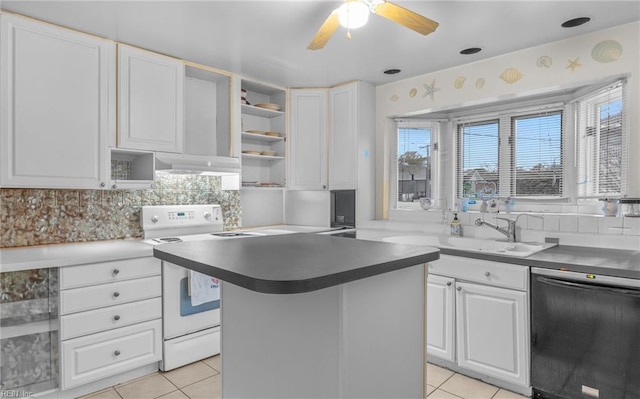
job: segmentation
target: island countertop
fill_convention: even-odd
[[[421,247],[313,234],[297,233],[296,234],[240,238],[225,240],[215,240],[175,243],[154,247],[154,256],[162,260],[202,273],[256,292],[278,294],[293,294],[313,291],[350,282],[439,259],[439,249],[430,247]]]

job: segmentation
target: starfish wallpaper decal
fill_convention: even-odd
[[[568,60],[568,64],[566,68],[571,70],[571,72],[574,72],[576,68],[577,68],[583,65],[579,62],[580,58],[578,57],[577,57],[573,60]]]
[[[424,98],[425,97],[430,96],[433,101],[435,92],[440,91],[441,89],[437,87],[435,87],[435,78],[430,85],[424,84],[423,85],[425,89],[425,91],[422,97]]]

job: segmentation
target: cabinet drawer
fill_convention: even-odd
[[[162,318],[162,305],[161,298],[155,298],[116,306],[112,306],[100,309],[72,314],[61,317],[61,339],[64,340],[94,333],[135,324],[142,322]]]
[[[144,257],[115,261],[64,267],[60,268],[60,290],[100,284],[156,275],[161,275],[161,261],[153,257]]]
[[[61,388],[66,389],[100,379],[155,362],[161,359],[161,320],[152,321],[92,335],[65,341],[61,345]]]
[[[161,277],[159,276],[145,278],[87,287],[71,289],[60,292],[60,314],[64,315],[72,313],[142,300],[161,296]]]
[[[429,263],[428,268],[429,273],[452,277],[457,279],[481,283],[489,285],[515,289],[525,291],[528,289],[529,277],[529,268],[525,266],[461,257],[445,255],[441,255],[440,259]]]

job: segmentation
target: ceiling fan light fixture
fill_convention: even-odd
[[[370,10],[368,6],[362,2],[358,1],[347,1],[337,9],[337,12],[340,25],[349,29],[355,29],[361,27],[367,23]]]

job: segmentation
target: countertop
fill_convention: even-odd
[[[117,260],[149,256],[153,256],[152,247],[141,240],[109,240],[103,241],[47,245],[0,249],[0,272],[9,272],[42,268],[59,267]]]
[[[357,280],[432,261],[439,258],[438,248],[395,244],[365,240],[359,240],[304,233],[294,233],[286,235],[263,236],[229,240],[217,240],[179,243],[154,247],[154,256],[161,259],[257,292],[279,294],[290,294],[308,292]]]
[[[439,246],[442,254],[468,257],[535,267],[558,269],[620,277],[640,279],[640,245],[635,249],[615,249],[586,246],[562,245],[562,241],[560,245],[524,258],[478,253]],[[48,245],[0,249],[0,271],[7,272],[40,268],[59,267],[140,257],[153,256],[153,247],[138,239],[130,239]],[[365,228],[358,228],[358,239],[379,241],[386,237],[410,234],[423,235],[430,238],[441,234],[431,232],[423,232],[407,229],[387,228],[385,222],[371,223]],[[274,234],[297,232],[305,233],[326,230],[326,227],[293,226],[289,225],[275,225],[262,228],[252,228],[247,230],[266,230]],[[232,240],[224,240],[225,244]]]
[[[583,273],[597,274],[618,277],[640,279],[640,249],[616,249],[565,245],[561,244],[526,257],[521,257],[468,251],[450,247],[434,245],[440,249],[442,255],[458,256],[542,268],[573,271]],[[399,235],[402,232],[376,228],[358,229],[358,238],[376,240]],[[413,235],[424,235],[425,238],[429,237],[442,236],[439,234],[412,232]],[[431,243],[439,240],[427,240]]]

